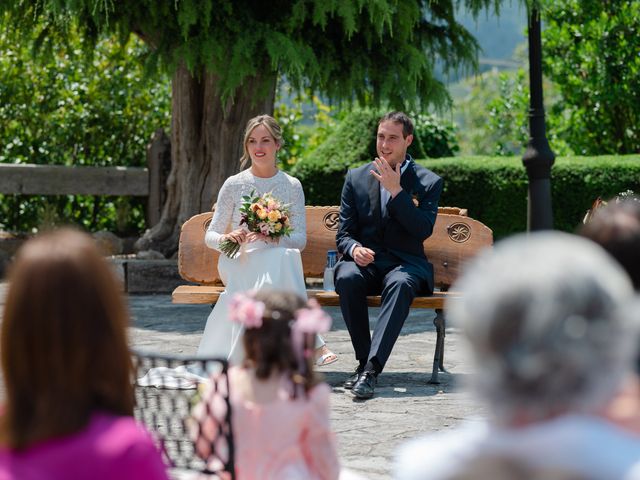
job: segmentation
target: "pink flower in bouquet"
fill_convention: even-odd
[[[262,235],[268,235],[270,232],[271,234],[271,226],[270,224],[265,222],[261,222],[259,225],[260,233],[264,234]]]

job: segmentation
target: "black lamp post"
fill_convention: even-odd
[[[549,229],[553,229],[553,217],[551,199],[551,168],[555,160],[555,156],[550,147],[546,137],[545,116],[543,102],[540,14],[538,8],[530,8],[529,13],[528,40],[529,46],[530,103],[529,116],[530,138],[523,157],[523,163],[527,171],[529,181],[528,198],[528,231]]]

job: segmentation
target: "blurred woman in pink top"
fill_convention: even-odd
[[[317,304],[305,302],[295,294],[262,290],[254,294],[235,296],[230,305],[230,319],[244,325],[245,331],[243,339],[246,357],[242,365],[229,370],[229,385],[232,410],[231,418],[234,437],[236,474],[238,480],[301,479],[316,480],[334,480],[339,477],[340,469],[334,437],[329,424],[329,386],[318,381],[313,371],[314,335],[330,330],[331,319]],[[218,426],[224,425],[226,412],[223,400],[216,394],[221,384],[214,378],[202,390],[202,400],[193,410],[192,434],[196,442],[196,452],[208,460],[212,444],[219,450]],[[217,456],[228,454],[223,451],[216,451]]]
[[[69,228],[32,239],[20,250],[10,272],[8,293],[3,318],[0,343],[2,372],[5,385],[5,402],[0,420],[0,480],[72,479],[77,480],[128,479],[167,480],[165,465],[151,437],[133,418],[134,395],[132,383],[133,372],[126,334],[128,315],[115,276],[89,236]]]

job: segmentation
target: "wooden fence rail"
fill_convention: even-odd
[[[147,197],[147,223],[150,228],[158,222],[165,198],[165,185],[170,166],[170,153],[166,136],[160,129],[155,134],[147,149],[147,168],[139,167],[124,167],[120,166],[110,167],[46,165],[26,164],[8,164],[0,163],[0,194],[29,195],[88,195],[133,196]]]
[[[133,167],[108,167],[70,166],[23,164],[0,164],[0,193],[23,195],[103,195],[126,196],[149,196],[149,174],[147,168]]]

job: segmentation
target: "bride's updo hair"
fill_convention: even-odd
[[[273,373],[284,373],[289,375],[294,385],[301,385],[306,393],[318,382],[313,370],[313,355],[303,360],[304,365],[300,365],[298,356],[294,350],[291,332],[291,326],[295,319],[296,311],[307,306],[304,300],[292,292],[261,290],[255,294],[254,299],[264,304],[264,309],[261,326],[257,328],[247,328],[244,333],[245,367],[253,368],[257,378],[267,380]],[[312,353],[314,350],[315,336],[311,334],[304,340]]]
[[[281,147],[284,145],[284,141],[281,127],[273,117],[269,115],[263,114],[250,119],[247,123],[244,134],[243,145],[243,154],[240,159],[240,164],[242,169],[249,165],[251,161],[247,146],[252,131],[258,126],[263,125],[270,133],[277,145]]]

